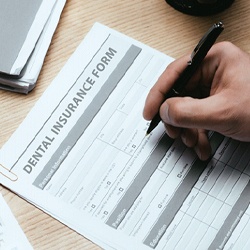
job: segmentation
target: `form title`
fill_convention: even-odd
[[[53,143],[53,142],[60,133],[69,120],[72,116],[72,115],[78,108],[88,94],[91,91],[97,80],[105,70],[112,60],[117,52],[114,48],[109,47],[109,49],[107,50],[93,69],[90,76],[86,77],[86,79],[79,90],[75,93],[73,97],[59,117],[50,130],[52,135],[48,136],[48,134],[38,146],[35,151],[29,159],[23,169],[26,173],[30,174],[33,169],[42,158]]]

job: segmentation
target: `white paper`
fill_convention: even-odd
[[[236,142],[215,133],[210,134],[214,155],[209,163],[199,161],[193,151],[185,147],[180,140],[173,141],[165,135],[163,124],[159,125],[149,136],[144,136],[149,125],[142,117],[142,111],[147,93],[164,69],[173,59],[145,45],[100,24],[95,24],[68,62],[43,95],[11,138],[2,148],[0,160],[2,167],[0,179],[4,185],[83,235],[106,249],[221,249],[225,246],[237,244],[237,237],[244,227],[242,218],[248,221],[248,209],[250,194],[249,174],[250,144]]]
[[[32,247],[28,241],[24,233],[16,220],[4,199],[0,193],[0,249],[7,250],[29,250],[33,249]]]

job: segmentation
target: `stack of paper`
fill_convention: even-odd
[[[180,250],[185,249],[250,249],[249,233],[250,229],[250,143],[240,143],[216,133],[210,133],[210,140],[213,152],[213,156],[210,161],[204,162],[199,160],[191,149],[182,144],[181,140],[173,140],[166,136],[163,124],[159,124],[152,134],[145,136],[149,123],[142,118],[142,111],[147,93],[164,69],[173,59],[143,44],[100,24],[96,24],[59,74],[0,152],[0,183],[18,194],[83,235],[106,249]]]
[[[35,85],[54,32],[59,20],[63,8],[65,4],[66,0],[21,0],[0,0],[0,27],[1,31],[0,46],[0,88],[22,93],[27,93],[33,89]]]
[[[0,245],[0,249],[7,250],[31,250],[33,249],[19,225],[1,194],[0,195]]]

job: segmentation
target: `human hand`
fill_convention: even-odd
[[[172,138],[181,137],[183,142],[189,147],[193,147],[200,159],[205,160],[209,158],[210,154],[210,145],[207,136],[207,131],[212,130],[220,133],[231,138],[243,141],[250,141],[250,55],[244,52],[234,45],[228,42],[222,42],[216,44],[212,47],[192,78],[190,80],[185,90],[185,97],[176,97],[170,98],[164,101],[164,96],[170,89],[186,66],[190,56],[185,56],[176,60],[169,65],[149,92],[145,104],[143,115],[146,120],[151,120],[160,109],[160,115],[165,125],[166,133]]]

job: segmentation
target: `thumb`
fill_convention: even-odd
[[[189,97],[180,97],[170,98],[165,101],[161,106],[160,111],[160,115],[164,123],[177,127],[188,128],[197,128],[209,130],[220,131],[220,127],[223,126],[224,112],[225,103],[222,98],[219,98],[214,95],[203,99],[197,99]],[[225,125],[225,119],[224,122]]]

